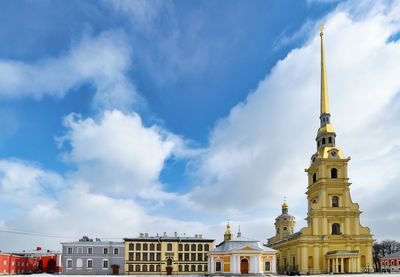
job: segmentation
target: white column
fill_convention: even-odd
[[[231,261],[230,266],[230,273],[235,273],[236,261],[235,256],[233,255],[231,255],[230,260]]]
[[[260,255],[257,255],[255,256],[256,260],[256,269],[255,273],[261,273],[260,264]]]
[[[255,268],[254,263],[254,259],[251,255],[249,259],[249,273],[254,273],[254,266]]]
[[[215,265],[214,258],[215,257],[211,256],[211,260],[210,273],[215,273]]]
[[[276,265],[277,267],[276,262],[276,257],[274,254],[271,264],[271,268],[272,274],[276,274],[277,272]]]
[[[236,267],[236,273],[240,273],[240,264],[241,260],[240,262],[240,257],[238,254],[236,257],[237,264]]]

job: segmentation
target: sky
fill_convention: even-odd
[[[307,178],[305,171],[316,148],[315,138],[319,125],[320,66],[319,25],[325,24],[325,45],[331,117],[337,135],[336,144],[350,157],[349,168],[352,200],[361,206],[361,224],[370,227],[375,240],[400,239],[399,188],[400,178],[400,77],[400,1],[339,1],[319,0],[297,1],[186,1],[182,0],[82,1],[19,0],[0,2],[0,251],[34,250],[36,246],[58,250],[61,242],[76,240],[84,235],[116,240],[141,233],[198,234],[221,241],[228,219],[235,233],[240,228],[243,235],[263,241],[274,235],[274,220],[281,212],[281,205],[286,197],[290,213],[297,218],[297,230],[306,225],[307,201],[306,196]]]

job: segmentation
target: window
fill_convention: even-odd
[[[191,255],[191,261],[195,261],[196,259],[196,255],[197,254],[193,253]]]
[[[157,251],[161,251],[161,243],[158,243],[157,246]]]
[[[161,260],[161,253],[157,253],[157,257],[156,255],[157,259],[156,257],[157,261],[159,261]]]
[[[155,253],[150,253],[150,261],[154,261],[155,259]]]
[[[104,269],[108,269],[108,260],[103,260],[102,264],[103,268]]]
[[[88,259],[87,262],[87,267],[88,269],[92,269],[93,265],[93,261],[90,259]]]
[[[143,250],[146,251],[148,250],[148,244],[146,243],[144,244],[143,245]]]
[[[270,271],[271,269],[271,263],[268,261],[265,262],[265,267],[264,271]]]
[[[170,258],[167,259],[167,264],[168,266],[172,266],[172,259]]]
[[[178,261],[182,261],[183,259],[182,253],[179,253],[178,256]]]
[[[200,273],[202,270],[202,265],[198,265],[198,269],[197,269]]]
[[[287,227],[283,227],[283,231],[287,231]]]
[[[184,251],[189,251],[189,244],[185,244],[184,249],[186,250]]]
[[[208,255],[206,254],[204,254],[204,261],[207,261],[208,259]],[[205,269],[205,271],[206,271],[206,270]]]
[[[202,253],[198,253],[198,261],[202,261],[203,259]]]
[[[119,249],[118,248],[114,248],[114,255],[118,255],[119,253]]]
[[[143,260],[143,261],[147,261],[148,259],[148,253],[144,253],[142,254]]]
[[[167,245],[167,251],[172,251],[172,245],[173,244],[169,243]]]
[[[333,196],[332,199],[332,207],[339,207],[339,198],[337,196]]]
[[[134,259],[134,253],[130,252],[129,255],[129,261],[133,261]]]
[[[91,254],[89,255],[93,254],[93,248],[89,247],[88,249],[87,247],[87,254]]]
[[[184,258],[185,256],[185,261],[189,261],[189,253],[185,253],[184,256],[185,254]]]
[[[158,265],[156,265],[156,271],[159,272],[161,271],[161,267],[158,263]]]
[[[72,247],[68,247],[67,249],[67,253],[70,254],[72,254]]]
[[[182,272],[182,265],[179,265],[178,267],[178,271],[181,272]]]
[[[77,259],[76,262],[76,267],[78,268],[82,268],[82,263],[83,265],[82,259]]]
[[[189,270],[189,265],[185,265],[185,271],[188,272]]]
[[[198,247],[198,251],[203,251],[203,247],[202,244],[199,244]]]
[[[150,265],[149,267],[149,271],[152,272],[154,272],[154,265]]]
[[[333,225],[332,223],[332,235],[339,235],[340,233],[340,225],[338,223],[334,223]]]
[[[394,260],[392,260],[391,263],[392,266],[394,266]]]
[[[206,268],[208,268],[207,265],[208,264],[204,265],[204,270],[206,273],[208,269]]]
[[[155,246],[152,242],[152,244],[150,244],[150,251],[154,251],[155,250]]]
[[[209,245],[207,243],[205,246],[205,251],[209,251]]]
[[[332,142],[332,137],[329,137],[328,140],[331,145]]]
[[[133,272],[134,270],[134,265],[130,264],[128,268],[129,273],[130,272]]]
[[[136,250],[140,250],[139,251],[141,250],[141,245],[142,244],[138,243],[136,245]]]
[[[136,265],[135,267],[135,271],[138,272],[140,272],[140,265]]]
[[[141,259],[141,254],[140,253],[136,253],[136,261],[140,261]]]
[[[191,270],[192,272],[196,271],[196,269],[195,265],[191,265]]]
[[[129,251],[133,251],[134,249],[134,245],[135,244],[131,243],[129,245]]]
[[[317,182],[316,181],[316,173],[314,173],[312,179],[313,179],[313,183]]]
[[[326,142],[325,138],[322,138],[322,145],[325,145]]]
[[[73,260],[69,259],[67,261],[67,267],[68,269],[72,269],[73,263],[72,265],[72,261]]]
[[[191,251],[196,251],[196,246],[197,245],[193,244],[191,246]]]
[[[108,248],[103,248],[103,254],[106,255],[108,254]]]
[[[336,168],[332,168],[331,171],[331,178],[335,179],[338,178],[338,172]]]
[[[184,245],[180,244],[178,246],[178,251],[183,251],[183,246]]]
[[[142,267],[142,271],[145,272],[147,272],[147,265],[143,265]]]
[[[221,272],[221,262],[219,261],[217,261],[215,265],[215,271],[217,272]]]
[[[280,232],[280,228],[277,228],[277,234],[281,233]]]

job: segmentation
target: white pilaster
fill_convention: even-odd
[[[231,261],[230,266],[230,273],[237,273],[235,272],[236,266],[236,260],[234,255],[231,255],[230,260]]]
[[[214,258],[215,257],[211,256],[211,266],[210,267],[211,271],[209,272],[214,273],[215,273],[215,265]]]
[[[239,273],[240,275],[240,257],[238,254],[236,257],[237,264],[236,265],[236,273]]]
[[[271,264],[271,268],[272,274],[276,274],[277,273],[276,262],[276,257],[274,254]]]

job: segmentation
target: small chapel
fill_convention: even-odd
[[[243,237],[239,231],[236,238],[233,238],[229,222],[224,235],[224,240],[208,253],[208,263],[209,275],[236,275],[267,275],[276,274],[276,255],[277,251],[265,246],[259,241]]]
[[[351,198],[348,174],[348,163],[351,157],[346,157],[343,152],[336,144],[336,134],[330,120],[331,115],[329,110],[327,80],[323,39],[324,33],[321,27],[320,37],[321,41],[321,80],[320,125],[316,137],[317,151],[311,157],[310,165],[306,171],[308,178],[307,194],[308,211],[306,219],[308,224],[298,232],[294,232],[296,222],[294,216],[289,214],[287,202],[282,205],[282,214],[275,219],[275,235],[268,240],[268,246],[279,251],[277,255],[277,273],[286,273],[291,272],[303,274],[338,273],[352,273],[369,272],[373,270],[372,247],[373,241],[370,229],[360,224],[360,216],[361,212],[358,204],[353,202]]]

